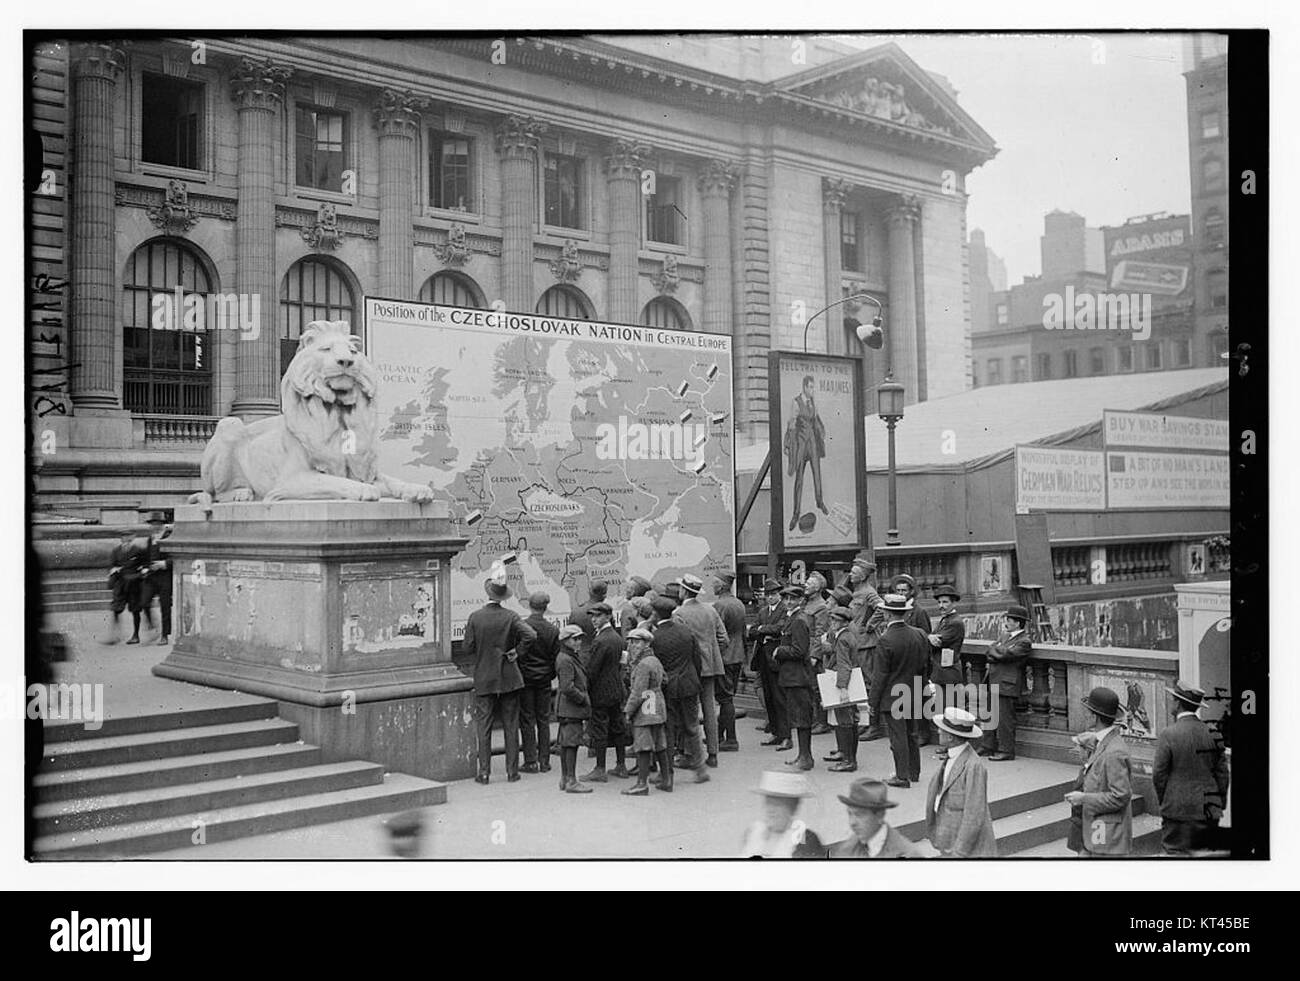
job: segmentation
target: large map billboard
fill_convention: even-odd
[[[720,335],[369,298],[365,302],[365,347],[380,380],[379,465],[384,473],[431,485],[471,540],[452,568],[452,637],[461,638],[467,616],[485,600],[483,582],[493,561],[512,553],[518,560],[508,566],[515,610],[533,590],[552,596],[551,615],[564,615],[586,598],[591,581],[619,584],[632,574],[658,582],[692,571],[707,581],[713,571],[734,571],[735,556],[731,338]]]

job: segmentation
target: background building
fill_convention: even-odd
[[[1194,245],[1192,275],[1195,304],[1195,344],[1199,348],[1196,357],[1206,356],[1220,364],[1228,349],[1228,168],[1227,38],[1216,34],[1193,34],[1185,42],[1191,205]]]
[[[470,38],[188,38],[42,44],[33,51],[33,125],[40,138],[42,183],[32,213],[33,390],[39,507],[76,513],[171,505],[196,487],[199,455],[218,418],[231,412],[250,419],[278,411],[278,379],[311,319],[358,320],[364,294],[726,333],[734,336],[737,434],[743,440],[765,433],[768,350],[802,349],[808,315],[849,292],[867,288],[885,300],[896,374],[913,402],[966,389],[970,353],[964,177],[996,152],[992,139],[960,108],[950,84],[919,67],[894,43],[862,51],[812,38],[644,37]],[[883,373],[835,314],[812,322],[808,349],[867,357],[869,380]],[[204,298],[206,330],[179,330],[190,294]]]

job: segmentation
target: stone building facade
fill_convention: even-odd
[[[883,378],[880,354],[862,350],[838,310],[805,322],[829,301],[866,289],[884,301],[895,372],[913,401],[951,394],[969,385],[970,340],[965,178],[997,152],[992,140],[960,107],[951,88],[890,43],[863,51],[818,38],[548,37],[170,38],[34,43],[31,127],[39,139],[39,182],[32,200],[30,239],[32,392],[38,507],[76,507],[89,501],[168,506],[195,487],[200,449],[221,415],[255,418],[278,411],[278,382],[307,320],[360,318],[362,296],[373,295],[726,333],[734,338],[737,437],[761,435],[767,422],[767,351],[807,349],[865,357],[869,382]]]

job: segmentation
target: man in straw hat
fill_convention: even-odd
[[[1082,788],[1065,794],[1065,799],[1071,806],[1082,808],[1082,857],[1129,855],[1132,840],[1131,811],[1132,782],[1130,757],[1116,720],[1121,710],[1119,695],[1107,687],[1097,686],[1081,702],[1093,715],[1093,730],[1096,734],[1096,748],[1082,769]]]
[[[576,775],[576,762],[586,720],[590,719],[591,707],[587,687],[587,680],[580,653],[583,631],[580,625],[567,624],[559,630],[559,648],[556,660],[557,684],[556,713],[558,722],[561,763],[560,791],[570,793],[591,793],[593,788],[579,782]]]
[[[759,786],[752,791],[763,797],[763,816],[747,828],[740,855],[744,858],[802,858],[821,857],[825,852],[825,847],[816,834],[806,828],[795,816],[803,799],[812,796],[805,779],[800,773],[765,771],[761,774]]]
[[[915,693],[922,687],[930,649],[926,634],[905,622],[910,602],[900,594],[886,594],[881,608],[888,618],[875,653],[875,668],[870,696],[874,717],[883,719],[888,733],[896,772],[886,781],[890,786],[905,788],[920,780],[921,764],[917,733],[921,719],[915,718]],[[899,692],[906,692],[906,697],[899,697]]]
[[[462,654],[473,665],[474,705],[478,746],[478,770],[475,781],[488,784],[491,765],[491,733],[494,714],[499,711],[505,739],[505,759],[508,781],[519,781],[519,692],[525,685],[517,662],[521,654],[527,656],[536,640],[536,632],[514,612],[500,605],[510,595],[505,564],[498,560],[494,562],[484,585],[488,598],[485,605],[471,613],[467,621],[462,646]]]
[[[759,611],[756,624],[752,632],[756,637],[751,667],[759,676],[767,720],[764,730],[771,735],[759,745],[776,747],[778,751],[791,749],[789,724],[786,717],[783,691],[776,683],[777,671],[772,655],[779,642],[780,625],[786,614],[781,595],[783,584],[774,579],[764,581],[764,605]]]
[[[1198,716],[1205,697],[1204,691],[1176,680],[1173,688],[1166,689],[1170,697],[1170,715],[1175,720],[1162,729],[1157,739],[1153,767],[1153,781],[1160,804],[1162,823],[1162,846],[1167,854],[1184,855],[1218,846],[1219,823],[1227,798],[1230,776],[1221,739]]]
[[[876,858],[904,858],[925,857],[926,852],[886,823],[887,811],[898,803],[888,799],[888,789],[885,783],[872,778],[862,778],[852,781],[848,795],[836,795],[846,806],[852,836],[832,844],[827,851],[827,857],[834,859]]]
[[[713,583],[713,591],[716,598],[713,605],[722,623],[729,642],[723,652],[724,675],[717,688],[719,739],[719,752],[734,752],[739,750],[734,700],[744,660],[746,628],[746,616],[744,604],[732,593],[735,576],[731,571],[716,574]]]
[[[1021,692],[1022,678],[1025,663],[1032,654],[1032,643],[1026,630],[1029,614],[1023,606],[1013,605],[1005,612],[1003,634],[988,649],[985,681],[997,696],[998,721],[996,729],[986,732],[983,753],[992,761],[1014,760],[1015,756],[1015,735],[1016,729],[1015,702]]]
[[[926,808],[927,837],[942,856],[959,857],[997,857],[997,849],[987,795],[987,772],[985,764],[973,747],[983,734],[974,714],[960,708],[949,707],[934,720],[945,755],[945,764],[935,773],[928,788]]]
[[[706,764],[711,767],[718,766],[719,724],[717,690],[726,674],[723,653],[729,646],[729,640],[719,615],[713,606],[701,602],[698,598],[704,584],[698,576],[686,574],[678,581],[684,598],[673,615],[690,628],[701,650],[701,688],[700,699],[704,720],[704,735],[707,751]]]

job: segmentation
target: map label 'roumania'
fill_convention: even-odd
[[[702,449],[707,436],[707,426],[703,424],[647,424],[629,421],[626,416],[620,416],[617,424],[603,423],[596,427],[596,456],[602,460],[646,460],[677,459],[693,464],[702,458]]]

